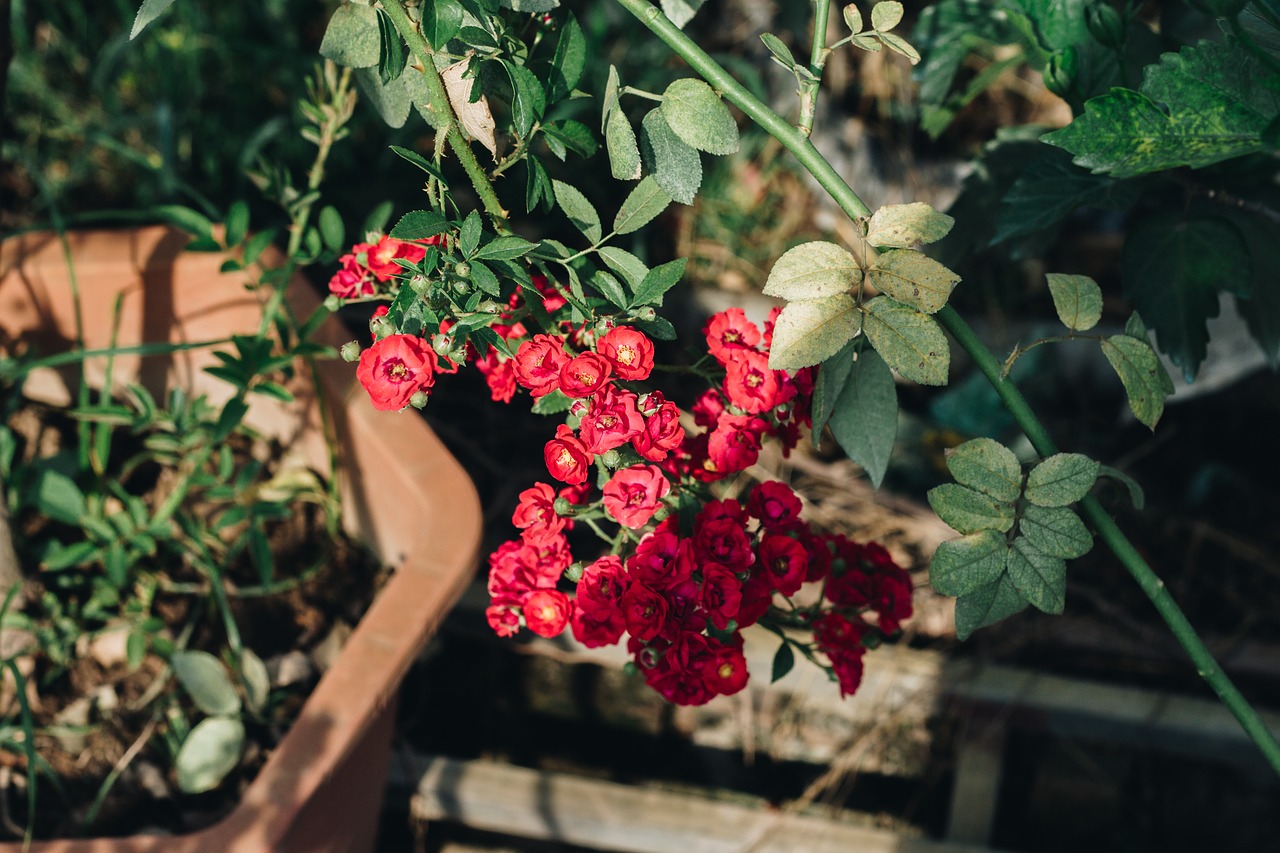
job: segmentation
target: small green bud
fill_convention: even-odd
[[[654,308],[650,306],[645,306],[634,312],[634,316],[639,320],[644,321],[653,321],[657,319],[657,314]]]
[[[564,517],[571,517],[575,512],[575,505],[565,497],[557,497],[553,503],[553,508],[556,515]]]
[[[381,339],[397,333],[394,325],[384,317],[375,317],[370,322],[370,330],[373,336],[377,339]]]
[[[1080,67],[1078,53],[1072,44],[1064,49],[1056,52],[1051,57],[1044,73],[1044,81],[1047,88],[1052,92],[1060,97],[1067,98],[1071,95]]]
[[[581,579],[584,571],[584,565],[580,562],[574,562],[563,573],[564,578],[571,582],[576,583]]]
[[[454,274],[461,278],[466,279],[470,277],[471,273],[471,268],[469,264],[465,262],[461,262],[454,266]]]
[[[333,312],[337,311],[341,307],[342,303],[341,299],[335,295],[329,295],[324,300],[323,304],[326,310]]]
[[[452,282],[451,287],[455,294],[460,296],[465,295],[471,291],[471,286],[470,282],[464,279],[458,279]]]
[[[439,333],[432,336],[431,343],[434,352],[441,357],[448,357],[454,346],[454,341],[449,334]]]
[[[414,275],[409,282],[409,286],[416,294],[421,295],[425,294],[428,288],[429,283],[426,277],[421,275]]]
[[[361,351],[361,347],[357,341],[351,341],[342,345],[339,351],[341,358],[347,362],[355,362],[359,360]]]
[[[609,450],[599,456],[600,460],[610,470],[616,469],[621,460],[620,454],[615,450]]]
[[[428,393],[421,390],[419,390],[412,395],[409,402],[414,408],[421,409],[427,405],[429,398]]]
[[[1117,10],[1104,0],[1090,4],[1086,9],[1086,25],[1093,38],[1101,45],[1114,50],[1122,47],[1126,38],[1126,24],[1121,15]]]

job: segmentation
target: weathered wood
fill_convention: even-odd
[[[946,835],[949,840],[973,843],[988,843],[993,829],[1003,770],[1006,727],[1002,721],[971,720],[960,744]]]
[[[423,757],[427,763],[411,805],[411,816],[424,821],[451,820],[475,828],[525,838],[567,843],[604,851],[632,853],[851,853],[985,853],[986,847],[935,841],[813,816],[781,812],[760,801],[745,804],[719,801],[698,794],[636,787],[560,773],[542,772],[486,761],[458,761],[437,757]]]

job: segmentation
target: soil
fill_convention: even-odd
[[[225,593],[244,645],[266,663],[273,685],[262,714],[245,714],[246,744],[240,763],[215,791],[196,795],[181,794],[171,767],[181,731],[203,717],[170,676],[163,649],[149,649],[136,667],[127,663],[123,630],[113,631],[99,618],[67,624],[68,614],[83,605],[83,586],[62,584],[68,573],[30,573],[23,589],[22,615],[32,620],[38,650],[13,659],[25,679],[41,770],[37,778],[36,837],[121,836],[144,830],[177,833],[199,830],[228,814],[302,706],[308,693],[385,579],[386,570],[369,550],[331,530],[323,510],[314,503],[301,503],[290,516],[268,524],[268,539],[276,568],[274,593],[258,595],[251,589],[261,583],[257,570],[245,558],[223,568]],[[203,650],[229,661],[225,628],[211,602],[206,580],[189,565],[132,566],[136,581],[115,609],[122,615],[147,609],[141,598],[130,602],[127,595],[154,596],[149,612],[163,621],[157,644],[170,646],[188,629],[187,650]],[[13,677],[7,672],[0,706],[7,732],[0,747],[0,835],[22,838],[28,821],[26,793],[29,777]],[[60,411],[28,402],[7,421],[19,438],[18,459],[51,455],[74,442],[75,427]],[[250,457],[268,460],[262,475],[270,480],[282,448],[235,435],[229,441],[239,465]],[[15,516],[20,552],[54,522],[28,511]],[[127,482],[153,505],[167,478],[160,470],[139,470]],[[117,774],[92,826],[83,823],[110,774]],[[91,574],[101,566],[66,571]]]

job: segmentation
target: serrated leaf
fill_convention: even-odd
[[[553,180],[553,190],[557,204],[575,226],[593,244],[600,242],[603,233],[599,216],[595,209],[582,193],[574,187],[560,180]]]
[[[788,47],[775,35],[771,33],[765,33],[760,36],[762,42],[772,55],[781,65],[789,70],[796,68],[798,64]]]
[[[839,294],[819,299],[790,302],[776,319],[768,364],[770,368],[777,370],[802,368],[820,363],[836,353],[857,334],[859,319],[857,307],[852,296],[848,294]]]
[[[513,95],[511,104],[513,128],[518,137],[526,137],[530,132],[534,122],[541,118],[546,106],[545,92],[540,81],[534,73],[524,66],[509,62],[503,62],[502,66],[506,71],[512,87]]]
[[[1025,609],[1029,603],[1019,592],[1006,571],[996,581],[957,598],[955,613],[957,638],[963,641],[969,638],[977,629],[997,623]]]
[[[552,60],[548,86],[548,102],[554,103],[562,100],[569,96],[580,80],[586,64],[587,48],[585,37],[574,15],[568,13],[561,27],[555,53]]]
[[[878,290],[897,301],[929,314],[935,313],[945,305],[953,289],[960,280],[959,276],[938,262],[916,251],[905,249],[897,249],[882,253],[866,273],[868,281]]]
[[[792,301],[817,299],[848,292],[862,280],[862,270],[854,256],[842,247],[830,242],[815,241],[796,246],[782,255],[771,269],[763,291],[767,295]]]
[[[882,0],[873,6],[871,16],[872,28],[878,31],[885,32],[893,29],[902,19],[904,12],[902,4],[896,0]]]
[[[552,180],[545,168],[536,157],[529,156],[525,162],[527,171],[526,194],[526,211],[531,213],[542,204],[548,211],[554,203],[554,194]]]
[[[616,307],[625,309],[630,301],[625,289],[616,277],[609,273],[601,270],[596,270],[588,280],[593,287],[611,303]]]
[[[702,169],[699,153],[687,144],[669,127],[661,109],[654,109],[647,114],[642,121],[639,145],[642,162],[662,189],[674,200],[682,204],[691,204],[702,182]]]
[[[919,63],[921,57],[914,47],[901,37],[889,32],[883,32],[877,31],[876,35],[889,49],[907,58],[913,65]]]
[[[1008,545],[1004,536],[993,530],[983,531],[940,543],[930,563],[930,581],[935,590],[943,595],[960,597],[996,582],[1004,572],[1007,559]]]
[[[1015,501],[1022,494],[1022,478],[1021,467],[1014,453],[1000,443],[988,438],[978,438],[963,443],[948,453],[946,461],[949,470],[958,483],[977,490],[1000,501],[1009,502]]]
[[[144,0],[139,8],[129,35],[129,40],[135,39],[144,29],[164,12],[173,4],[174,0]]]
[[[322,56],[340,65],[355,68],[367,68],[377,65],[380,53],[380,40],[376,10],[371,6],[354,3],[345,3],[336,9],[330,19],[319,49]]]
[[[906,379],[928,385],[946,385],[950,361],[949,346],[944,333],[932,317],[885,296],[880,296],[869,301],[863,306],[864,318],[863,329],[872,344],[889,366]]]
[[[680,258],[649,270],[637,289],[629,307],[633,308],[645,305],[661,306],[664,294],[682,279],[688,259]]]
[[[482,246],[475,253],[473,257],[484,260],[508,260],[522,257],[537,247],[537,244],[515,236],[501,236]]]
[[[548,12],[557,8],[560,6],[560,0],[501,0],[501,5],[514,11],[528,13],[541,13]]]
[[[492,154],[496,154],[497,145],[495,135],[496,124],[491,113],[486,96],[482,95],[473,102],[472,97],[475,80],[464,75],[469,65],[468,60],[462,60],[441,70],[441,77],[445,85],[447,96],[462,129],[469,138],[479,141]]]
[[[815,448],[819,445],[822,432],[836,406],[847,379],[853,367],[853,357],[856,344],[856,339],[846,344],[839,352],[825,360],[820,367],[815,381],[813,397],[811,406],[812,438]]]
[[[945,483],[930,490],[927,494],[928,501],[935,512],[944,522],[962,534],[976,533],[983,530],[993,530],[1004,533],[1012,529],[1015,519],[1015,509],[1014,504],[996,500],[976,490],[957,484]]]
[[[632,233],[645,226],[664,211],[670,204],[672,200],[652,176],[647,176],[630,192],[617,213],[613,225],[613,230],[620,235]]]
[[[531,409],[535,414],[546,415],[557,414],[568,411],[575,400],[557,389],[535,399]]]
[[[389,236],[401,240],[422,240],[442,233],[448,230],[450,226],[448,221],[442,216],[434,211],[424,210],[410,212],[401,217],[391,231]]]
[[[241,706],[240,699],[224,665],[214,655],[201,651],[180,651],[174,653],[170,660],[174,675],[195,704],[203,712],[210,715],[230,715],[239,713]]]
[[[771,669],[771,683],[776,682],[784,677],[793,669],[795,661],[794,653],[789,643],[784,640],[773,658]]]
[[[245,734],[243,723],[237,718],[211,717],[198,723],[187,736],[174,760],[178,786],[184,793],[195,794],[213,790],[238,765],[242,752]]]
[[[1242,47],[1205,42],[1162,55],[1159,63],[1147,67],[1139,92],[1118,88],[1085,103],[1085,112],[1065,128],[1043,136],[1044,141],[1070,151],[1078,165],[1118,177],[1129,177],[1184,166],[1198,168],[1263,149],[1261,134],[1280,109],[1280,93],[1257,84],[1265,72],[1261,63]]]
[[[555,120],[542,124],[542,130],[546,137],[554,139],[575,153],[584,158],[593,156],[598,149],[598,142],[590,129],[585,125],[577,121],[569,119]]]
[[[954,224],[954,218],[937,211],[928,204],[918,202],[906,204],[888,205],[876,211],[869,220],[866,241],[877,248],[913,248],[938,241],[949,233]]]
[[[1064,560],[1043,553],[1034,547],[1025,536],[1018,536],[1013,542],[1008,554],[1007,569],[1009,578],[1020,595],[1041,611],[1056,615],[1062,613],[1065,605],[1065,588],[1066,566]]]
[[[500,281],[490,268],[482,262],[473,259],[470,263],[470,281],[483,292],[495,298],[502,298]]]
[[[619,107],[610,111],[605,121],[605,141],[612,176],[619,180],[635,180],[641,178],[641,156],[635,131],[625,114]]]
[[[1185,217],[1178,213],[1162,212],[1146,217],[1133,226],[1125,242],[1123,254],[1123,290],[1147,324],[1154,329],[1159,347],[1181,368],[1188,381],[1193,379],[1207,352],[1208,333],[1207,320],[1219,314],[1219,290],[1249,286],[1252,274],[1249,252],[1239,229],[1223,218],[1202,216]]]
[[[375,68],[356,68],[353,75],[364,101],[372,106],[385,123],[392,128],[403,127],[412,108],[412,99],[407,86],[407,75],[402,75],[393,81],[384,84]]]
[[[1101,341],[1101,348],[1104,355],[1118,375],[1125,389],[1131,411],[1140,422],[1153,430],[1163,413],[1166,393],[1163,381],[1166,375],[1155,353],[1145,341],[1126,335],[1116,335]]]
[[[464,256],[469,257],[477,250],[482,233],[483,224],[478,210],[472,210],[468,214],[459,228],[458,249]]]
[[[1060,453],[1043,460],[1028,473],[1024,495],[1029,502],[1044,507],[1062,507],[1078,501],[1086,496],[1096,481],[1099,471],[1099,463],[1081,454],[1075,453]]]
[[[674,133],[692,148],[712,154],[727,155],[736,152],[740,146],[737,127],[729,110],[712,88],[704,82],[691,78],[682,78],[671,83],[664,93],[661,108],[664,119]]]
[[[383,83],[387,83],[404,72],[406,68],[405,42],[396,30],[389,16],[383,10],[379,10],[377,17],[379,30],[380,53],[378,63],[378,73]]]
[[[1049,273],[1046,277],[1058,317],[1065,326],[1076,331],[1085,331],[1094,327],[1101,318],[1103,303],[1101,291],[1095,281],[1088,276]]]
[[[636,318],[630,321],[651,337],[657,340],[670,341],[676,340],[678,336],[674,326],[663,317],[659,316],[652,320],[643,320]]]
[[[661,6],[664,13],[678,28],[683,28],[702,6],[706,0],[661,0]]]
[[[1090,206],[1110,210],[1124,210],[1137,200],[1145,185],[1137,180],[1121,180],[1108,175],[1096,174],[1074,164],[1069,152],[1046,145],[1038,145],[1033,159],[1022,168],[1001,201],[995,233],[991,240],[992,245],[1054,227],[1079,207]]]
[[[603,246],[598,251],[599,256],[609,268],[622,277],[633,292],[640,287],[650,270],[646,264],[633,254],[617,247],[611,246]]]
[[[842,16],[844,21],[852,34],[857,34],[862,32],[863,26],[863,22],[861,14],[855,3],[849,3],[842,8]]]
[[[420,6],[422,13],[421,32],[435,51],[443,49],[447,42],[457,36],[463,23],[464,11],[460,3],[455,0],[435,0]]]
[[[1042,507],[1032,504],[1025,506],[1019,522],[1019,531],[1036,550],[1048,556],[1069,559],[1081,557],[1092,548],[1093,536],[1076,513],[1067,507]]]
[[[851,364],[830,416],[832,433],[845,453],[865,470],[874,487],[880,488],[892,455],[898,427],[898,400],[892,372],[876,352],[867,347]],[[823,363],[822,371],[826,371],[829,361]]]

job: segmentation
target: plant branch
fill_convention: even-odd
[[[1101,540],[1110,548],[1146,594],[1195,665],[1198,672],[1230,710],[1276,772],[1280,774],[1280,745],[1256,712],[1216,662],[1156,574],[1095,498],[1087,497],[1080,504]],[[805,137],[752,95],[646,0],[616,0],[686,61],[708,82],[795,155],[852,220],[869,214],[870,210]],[[1041,457],[1051,456],[1058,451],[1050,436],[1016,386],[1001,375],[1001,363],[951,305],[943,307],[935,316],[961,347],[968,352]]]
[[[499,231],[506,231],[507,212],[502,206],[491,183],[462,134],[442,79],[433,59],[435,50],[409,18],[401,0],[382,0],[381,6],[420,64],[427,84],[431,110],[437,117],[439,125],[437,132],[444,133],[449,146],[458,158],[484,208]]]
[[[807,138],[811,135],[816,115],[817,102],[822,74],[829,51],[826,45],[827,32],[830,9],[830,0],[812,0],[814,10],[812,39],[809,70],[813,78],[802,82],[800,86],[801,106],[800,122],[798,128],[799,132]]]

